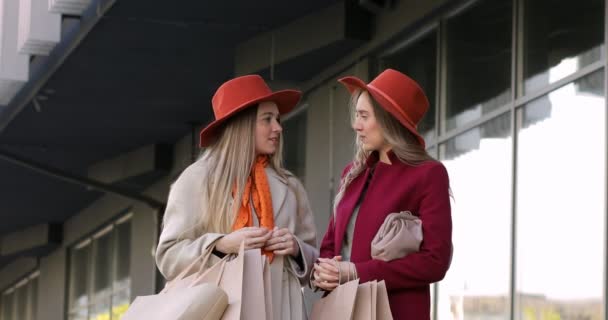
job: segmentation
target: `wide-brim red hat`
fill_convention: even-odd
[[[215,120],[200,131],[200,146],[203,147],[209,146],[215,139],[222,124],[239,112],[249,107],[255,106],[262,102],[271,101],[276,103],[280,114],[282,115],[292,111],[297,104],[301,97],[301,92],[296,90],[284,90],[273,92],[260,75],[247,75],[232,79],[222,84],[217,90],[212,99],[212,105],[215,117]]]
[[[393,116],[408,130],[414,135],[422,147],[425,148],[425,143],[424,139],[417,130],[417,126],[429,107],[429,102],[424,92],[416,82],[404,74],[392,69],[386,69],[368,84],[356,77],[350,76],[339,79],[338,81],[345,85],[351,93],[358,89],[368,91],[375,101],[385,110]]]

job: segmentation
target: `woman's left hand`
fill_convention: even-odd
[[[299,246],[295,238],[292,234],[287,228],[283,228],[279,229],[276,227],[272,232],[272,236],[266,243],[264,250],[268,251],[272,251],[275,255],[290,255],[296,258],[299,254]]]
[[[340,284],[353,280],[357,278],[355,265],[353,263],[346,261],[342,261],[342,256],[337,256],[332,259],[322,258],[318,258],[318,262],[314,265],[313,276],[313,284],[318,287],[327,291],[330,291],[334,289]]]

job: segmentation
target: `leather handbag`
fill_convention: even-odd
[[[423,239],[422,227],[422,223],[419,218],[408,211],[403,211],[396,213],[392,213],[388,215],[372,241],[371,250],[371,255],[373,259],[385,261],[389,261],[403,257],[410,253],[419,251],[420,245]]]

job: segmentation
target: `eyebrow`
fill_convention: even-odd
[[[267,112],[260,114],[260,117],[268,115],[274,116],[278,116],[280,114],[276,113],[276,114],[272,112],[268,111],[270,112]]]

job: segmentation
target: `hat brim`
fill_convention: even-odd
[[[342,83],[351,94],[358,89],[368,91],[383,109],[388,112],[400,122],[406,129],[411,132],[423,148],[426,148],[425,140],[416,129],[416,126],[406,119],[397,111],[400,108],[394,102],[386,98],[384,94],[372,86],[368,86],[363,80],[353,76],[348,76],[337,80]]]
[[[220,119],[217,119],[209,124],[203,129],[200,132],[200,147],[207,147],[213,142],[222,124],[244,109],[263,102],[271,101],[276,103],[278,108],[279,114],[282,115],[289,113],[293,110],[301,98],[302,94],[300,91],[294,90],[282,90],[280,91],[276,91],[269,95],[260,97],[246,102],[233,109],[233,110]]]

